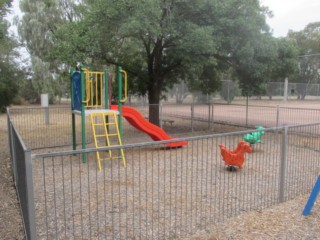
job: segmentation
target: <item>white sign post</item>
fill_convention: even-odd
[[[49,98],[47,93],[43,94],[41,94],[41,107],[44,108],[45,112],[45,124],[48,125],[49,125]]]

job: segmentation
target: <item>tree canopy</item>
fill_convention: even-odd
[[[175,84],[183,81],[191,91],[199,91],[203,93],[211,93],[218,90],[223,73],[231,74],[233,78],[238,79],[244,94],[248,95],[261,93],[261,85],[271,78],[282,78],[292,71],[294,63],[291,58],[295,55],[293,43],[285,40],[278,40],[272,37],[266,22],[266,16],[270,16],[271,12],[260,4],[260,0],[145,0],[141,1],[129,0],[118,1],[114,0],[58,0],[21,0],[21,6],[24,16],[20,24],[19,31],[32,56],[39,60],[32,60],[39,65],[41,61],[48,66],[47,70],[54,74],[47,77],[64,74],[68,67],[80,62],[93,69],[102,69],[110,65],[121,65],[129,74],[131,92],[148,97],[149,104],[158,104],[161,98],[162,93]],[[150,109],[149,121],[158,124],[158,109]],[[56,81],[53,76],[47,85],[51,86]],[[33,72],[41,68],[34,67]]]
[[[289,31],[288,38],[295,43],[298,47],[298,51],[299,57],[297,61],[298,69],[295,73],[297,73],[290,79],[294,82],[301,83],[298,84],[296,89],[297,93],[299,99],[304,99],[307,93],[307,89],[309,84],[316,83],[320,83],[320,43],[320,22],[309,23],[302,31],[295,32]]]
[[[61,26],[54,34],[54,47],[50,54],[51,58],[70,65],[74,64],[79,61],[87,65],[95,66],[112,64],[121,65],[126,69],[134,80],[130,85],[141,95],[147,94],[150,104],[159,104],[161,93],[182,79],[188,83],[189,88],[210,93],[218,89],[221,74],[231,68],[236,69],[235,74],[245,79],[254,71],[256,80],[266,71],[262,66],[268,61],[264,59],[270,49],[267,42],[271,39],[268,27],[265,21],[265,15],[269,13],[266,8],[261,7],[258,0],[228,0],[224,1],[212,0],[201,0],[193,1],[181,0],[177,1],[165,0],[151,0],[139,1],[129,0],[123,1],[103,0],[85,1],[84,5],[80,5],[75,8],[79,18]],[[249,65],[247,59],[251,59],[252,55],[251,49],[253,45],[257,49],[255,53],[260,52],[260,57],[254,58]],[[158,123],[157,113],[150,117],[151,122]],[[239,70],[247,68],[249,73]],[[240,59],[246,57],[246,61]],[[259,69],[255,68],[259,65]]]
[[[19,54],[14,50],[18,45],[17,41],[9,34],[8,29],[9,25],[5,18],[11,6],[11,0],[9,1],[0,0],[0,111],[4,111],[4,108],[12,103],[14,99],[18,92],[18,81],[21,76],[21,72],[18,68],[14,60],[14,58]]]

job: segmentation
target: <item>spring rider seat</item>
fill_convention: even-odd
[[[263,126],[259,126],[255,129],[260,130],[255,132],[254,132],[246,134],[245,136],[244,134],[244,140],[251,145],[257,143],[261,143],[261,138],[263,134],[264,136],[265,132],[264,130],[263,132],[264,127]]]
[[[252,153],[252,149],[250,145],[244,141],[240,141],[237,146],[236,149],[232,150],[227,149],[224,145],[220,144],[219,146],[221,151],[221,153],[223,160],[224,161],[228,171],[236,171],[236,168],[234,167],[238,167],[239,169],[243,168],[244,163],[245,159],[245,153]]]

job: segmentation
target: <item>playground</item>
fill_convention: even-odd
[[[319,172],[320,142],[318,137],[320,124],[312,123],[306,125],[272,128],[265,128],[261,141],[253,144],[251,153],[246,153],[243,167],[234,171],[228,171],[218,146],[222,144],[229,149],[234,149],[247,134],[253,134],[260,130],[248,130],[244,127],[218,125],[217,118],[211,118],[209,113],[205,118],[199,118],[197,123],[187,120],[187,114],[182,116],[177,110],[179,118],[174,118],[173,114],[163,110],[163,115],[167,118],[174,119],[173,126],[169,123],[161,128],[148,124],[143,108],[131,108],[127,106],[116,106],[103,107],[98,110],[90,108],[91,112],[84,112],[84,104],[96,103],[103,99],[109,99],[109,92],[99,84],[88,85],[84,80],[91,75],[85,70],[70,77],[77,76],[78,85],[71,91],[81,93],[78,103],[72,101],[72,121],[61,121],[71,110],[50,111],[50,122],[43,121],[44,112],[30,109],[23,111],[11,110],[12,120],[28,146],[34,149],[32,157],[32,177],[36,235],[40,239],[50,238],[67,239],[71,238],[152,239],[183,238],[192,235],[202,229],[208,230],[215,224],[228,221],[236,216],[256,211],[261,212],[279,203],[294,199],[301,195],[309,193]],[[192,128],[204,129],[203,133],[193,133],[183,134],[178,131],[191,125]],[[99,98],[86,100],[93,86],[100,86],[95,89],[106,90],[103,94],[90,94]],[[206,111],[213,113],[206,105],[195,109],[197,117]],[[117,99],[125,99],[126,86]],[[35,128],[22,127],[27,121],[33,124]],[[128,121],[123,123],[121,118],[116,118],[116,111]],[[117,136],[116,144],[111,144],[111,135]],[[94,128],[102,123],[104,128],[96,132]],[[112,126],[105,126],[112,122],[116,127],[114,132],[110,131]],[[119,68],[118,79],[126,78]],[[108,140],[96,141],[101,134]],[[100,118],[99,123],[91,119],[96,115]],[[149,138],[149,143],[142,143],[145,137]],[[107,74],[101,75],[97,79],[103,79]],[[315,231],[315,236],[320,236],[320,232]],[[98,157],[97,152],[105,155]],[[69,140],[69,146],[63,144]],[[105,146],[108,141],[109,148]]]

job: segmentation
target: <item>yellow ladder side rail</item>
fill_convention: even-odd
[[[95,116],[94,114],[90,114],[91,124],[94,137],[94,139],[95,147],[98,148],[98,144],[96,136],[95,126],[94,123],[93,125]],[[96,154],[98,166],[99,171],[101,171],[102,167],[101,168],[100,155],[99,151],[97,151]]]
[[[114,113],[116,126],[116,130],[117,132],[119,145],[122,146],[122,141],[120,135],[118,124],[116,113]],[[126,167],[126,162],[123,148],[120,148],[121,155],[123,163],[123,167]],[[119,117],[121,117],[120,115]]]
[[[108,115],[109,114],[104,113],[106,114],[102,114],[104,126],[104,130],[107,143],[107,146],[111,146],[110,139],[108,133],[108,129],[106,123],[106,119]],[[112,150],[108,150],[109,156],[111,159],[112,157]]]
[[[102,115],[104,115],[104,119],[106,132],[106,136],[108,140],[108,146],[111,146],[110,139],[109,137],[112,136],[117,136],[118,138],[118,146],[121,146],[122,144],[122,143],[121,139],[118,125],[117,116],[116,112],[112,112],[110,113],[106,113]],[[106,116],[110,116],[110,114],[113,118],[114,122],[113,121],[112,125],[115,125],[116,129],[116,133],[109,133],[107,130]],[[124,151],[122,147],[119,151],[123,162],[123,166],[126,167],[126,163],[124,153]],[[112,158],[111,154],[110,157],[111,158]],[[114,144],[113,146],[115,146]]]

